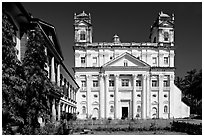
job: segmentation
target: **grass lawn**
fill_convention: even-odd
[[[189,128],[184,126],[182,131],[178,129],[181,129],[180,125],[176,125],[178,130],[170,130],[171,128],[171,122],[173,122],[173,120],[171,119],[159,119],[151,120],[153,119],[149,119],[147,120],[109,120],[111,121],[105,120],[77,120],[72,123],[73,130],[75,135],[80,135],[80,131],[81,132],[85,130],[90,130],[88,133],[90,136],[91,134],[96,135],[156,135],[187,135],[187,133],[194,134],[194,131],[190,130]],[[202,119],[201,121],[188,119],[189,120],[183,119],[174,119],[175,122],[176,121],[187,123],[191,123],[198,125],[202,124]],[[185,131],[183,133],[183,130],[193,131],[189,132]],[[195,134],[197,134],[200,129],[197,130]],[[195,126],[191,125],[193,130]],[[89,132],[92,131],[94,132]]]
[[[186,133],[177,132],[165,131],[135,131],[131,132],[119,131],[112,132],[102,131],[95,131],[91,134],[91,132],[87,134],[89,135],[189,135]],[[79,131],[78,133],[74,133],[74,135],[80,135]]]

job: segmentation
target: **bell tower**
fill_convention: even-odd
[[[157,19],[151,27],[150,32],[150,37],[149,37],[151,42],[154,43],[159,43],[159,45],[164,46],[162,45],[170,46],[174,46],[174,14],[171,15],[171,16],[167,14],[165,14],[161,11],[159,14]]]
[[[75,43],[85,44],[86,43],[92,43],[92,30],[91,17],[90,12],[88,16],[83,10],[83,12],[77,15],[75,12],[74,17],[74,25],[75,39]]]

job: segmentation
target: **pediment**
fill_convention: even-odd
[[[114,101],[110,101],[109,104],[114,104]]]
[[[159,102],[156,101],[152,102],[152,105],[157,105],[158,103]]]
[[[168,21],[164,21],[158,25],[161,27],[173,27],[173,23],[172,23]]]
[[[94,105],[98,105],[100,104],[96,101],[95,101],[91,104]]]
[[[86,101],[83,101],[79,104],[86,104]]]
[[[82,26],[90,26],[91,24],[83,20],[81,20],[77,22],[76,21],[75,25]]]
[[[130,67],[143,68],[149,68],[150,66],[146,63],[140,60],[134,56],[126,52],[125,52],[114,59],[103,65],[104,68],[109,67],[122,67],[126,68]]]

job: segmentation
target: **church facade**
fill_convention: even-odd
[[[156,20],[150,30],[150,41],[141,43],[133,42],[129,43],[121,42],[119,36],[115,35],[112,42],[93,42],[92,39],[93,36],[92,31],[93,27],[91,22],[91,18],[90,14],[82,13],[74,15],[74,23],[75,43],[74,47],[75,55],[75,66],[74,68],[76,81],[80,87],[76,97],[77,103],[78,119],[94,118],[98,119],[109,118],[115,119],[128,118],[147,119],[158,118],[162,118],[166,119],[171,118],[179,118],[188,117],[190,113],[190,108],[181,101],[181,92],[174,83],[175,71],[174,60],[175,62],[174,39],[174,15],[168,15],[160,12]]]

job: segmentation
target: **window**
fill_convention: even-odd
[[[127,88],[129,85],[129,79],[122,79],[122,87],[126,86]]]
[[[81,57],[81,63],[84,64],[85,62],[85,57]]]
[[[82,108],[82,114],[86,114],[86,107],[84,105]]]
[[[82,87],[86,87],[86,81],[81,81]]]
[[[85,40],[85,31],[81,31],[80,34],[80,40]]]
[[[168,108],[165,104],[164,109],[164,113],[167,113],[167,110]]]
[[[156,37],[154,37],[154,39],[153,43],[156,43]]]
[[[152,80],[152,87],[158,87],[158,81],[156,80]]]
[[[168,41],[169,39],[169,33],[168,32],[164,32],[164,41]]]
[[[109,87],[114,87],[114,80],[109,80]]]
[[[163,83],[164,88],[165,87],[169,87],[169,81],[168,80],[164,80]]]
[[[97,57],[93,57],[93,66],[97,65]]]
[[[98,82],[99,81],[95,80],[93,82],[93,87],[98,87]]]
[[[82,97],[85,98],[87,96],[83,94]]]
[[[164,64],[168,64],[168,57],[164,57]]]
[[[110,106],[110,112],[113,113],[114,111],[114,107],[112,106]]]
[[[141,87],[141,80],[136,80],[136,86]]]
[[[141,106],[137,106],[137,112],[141,112]]]
[[[128,64],[127,60],[124,60],[124,66],[128,66]]]
[[[157,57],[154,57],[152,58],[153,62],[152,62],[155,66],[157,63]]]
[[[99,96],[96,94],[94,94],[94,98],[97,98]]]

